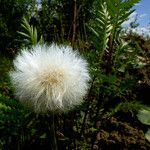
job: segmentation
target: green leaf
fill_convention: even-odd
[[[88,129],[90,130],[88,131],[94,132],[99,130],[93,127],[92,127]]]
[[[97,33],[92,27],[89,27],[92,32],[93,32],[96,37],[99,37],[98,31]]]
[[[145,109],[139,110],[139,111],[137,115],[138,118],[142,123],[146,125],[150,125],[150,107],[149,109]]]
[[[28,38],[29,38],[31,37],[27,34],[23,32],[18,31],[18,33]]]
[[[145,133],[145,137],[150,143],[150,127],[147,132]]]
[[[0,103],[0,110],[10,110],[11,108],[10,107],[5,105],[5,104]]]
[[[41,139],[45,139],[46,137],[46,133],[42,134],[40,137]]]

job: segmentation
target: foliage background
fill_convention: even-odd
[[[140,0],[80,0],[76,1],[58,0],[53,1],[49,0],[42,0],[40,6],[36,0],[0,0],[0,134],[0,149],[44,149],[50,149],[51,145],[50,136],[50,117],[42,115],[37,116],[30,110],[22,105],[14,96],[14,90],[10,82],[9,75],[9,71],[13,68],[12,64],[12,60],[23,47],[29,47],[39,42],[45,42],[49,44],[53,42],[60,44],[67,44],[80,51],[81,55],[87,59],[89,63],[89,68],[92,79],[91,80],[89,92],[83,105],[73,110],[67,114],[59,114],[55,117],[55,121],[58,145],[58,149],[108,149],[112,148],[117,149],[146,149],[150,148],[150,144],[148,140],[148,131],[149,124],[144,125],[137,115],[141,109],[145,109],[150,113],[148,108],[150,104],[149,102],[150,78],[150,37],[145,38],[129,31],[127,35],[121,25],[129,16],[133,12],[132,7]],[[27,19],[22,20],[23,16]]]

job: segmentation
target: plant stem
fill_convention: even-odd
[[[51,135],[51,139],[52,145],[51,143],[52,147],[52,150],[58,150],[56,137],[55,128],[54,114],[54,112],[52,112],[51,122],[52,121],[50,124],[50,135],[51,133],[50,137]]]
[[[89,109],[90,103],[90,102],[89,98],[92,91],[93,86],[95,79],[95,75],[91,84],[91,88],[90,86],[89,92],[87,98],[88,99],[87,103],[87,107],[85,111],[83,120],[81,128],[80,135],[81,137],[84,133],[84,130],[87,117]]]
[[[108,44],[108,53],[109,51],[107,59],[106,71],[106,74],[111,74],[112,73],[113,65],[113,61],[112,63],[113,59],[112,61],[113,53],[113,43],[114,45],[113,40],[113,36],[114,35],[110,34]]]

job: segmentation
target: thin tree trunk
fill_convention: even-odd
[[[76,0],[74,0],[74,8],[73,21],[73,29],[72,42],[71,44],[74,49],[75,40],[76,34],[76,29],[77,21],[76,23],[77,19],[77,5]]]

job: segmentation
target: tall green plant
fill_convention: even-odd
[[[111,98],[112,99],[116,97],[122,98],[126,100],[126,93],[130,93],[134,86],[136,81],[133,77],[129,75],[128,68],[133,66],[136,62],[138,52],[135,48],[130,46],[128,42],[125,42],[124,37],[122,34],[122,29],[121,24],[128,19],[129,15],[134,11],[131,9],[138,0],[134,1],[129,1],[131,0],[125,1],[117,0],[104,2],[103,0],[99,1],[95,1],[93,8],[94,10],[94,16],[89,24],[89,28],[92,34],[91,39],[96,50],[96,55],[94,56],[95,60],[92,58],[92,65],[91,70],[94,75],[95,73],[97,83],[99,83],[99,90],[100,94],[98,102],[101,101],[107,101]],[[90,55],[94,55],[93,53]]]
[[[95,16],[97,16],[93,22],[91,24],[90,29],[94,34],[95,38],[94,36],[94,44],[96,47],[100,52],[100,54],[98,55],[102,56],[107,48],[108,48],[108,45],[109,37],[113,28],[112,24],[111,23],[111,17],[108,11],[107,7],[106,2],[101,5],[101,10],[96,11],[94,12]]]
[[[93,101],[93,105],[94,109],[92,113],[94,113],[95,118],[94,119],[96,124],[97,119],[102,116],[111,108],[115,107],[118,103],[131,100],[135,100],[135,96],[132,92],[133,88],[134,88],[137,81],[134,77],[130,75],[129,70],[135,63],[136,56],[138,55],[138,51],[134,47],[130,47],[129,43],[125,41],[122,32],[122,23],[126,21],[130,15],[135,11],[131,8],[140,0],[116,0],[110,1],[112,0],[103,1],[105,0],[95,1],[93,8],[93,17],[89,23],[88,26],[90,30],[89,31],[91,34],[90,39],[95,49],[91,53],[89,56],[89,60],[92,60],[91,71],[94,75],[95,79],[94,87],[95,89],[94,94],[95,92],[96,101]]]
[[[115,0],[113,1],[109,0],[106,2],[105,2],[102,0],[100,1],[95,1],[94,6],[93,8],[95,13],[93,14],[94,16],[94,20],[91,21],[89,27],[91,30],[93,34],[91,40],[93,41],[94,45],[98,51],[100,57],[99,58],[100,60],[98,61],[102,62],[104,60],[106,61],[102,63],[105,69],[104,69],[107,74],[110,74],[116,66],[114,66],[114,59],[117,59],[118,55],[114,55],[119,53],[115,51],[120,50],[120,47],[125,48],[125,43],[124,45],[123,39],[121,35],[122,28],[121,25],[123,22],[127,20],[130,15],[130,14],[134,12],[134,10],[131,10],[135,3],[139,2],[139,0],[124,0],[126,1],[119,0]]]

